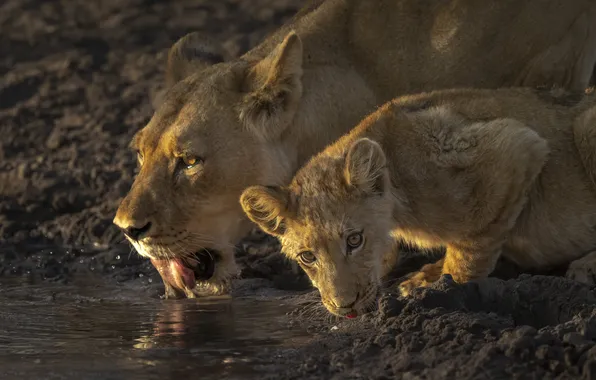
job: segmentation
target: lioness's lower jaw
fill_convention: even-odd
[[[221,252],[213,249],[202,249],[190,257],[186,257],[167,259],[151,259],[151,262],[158,271],[164,283],[166,289],[165,298],[178,298],[182,297],[193,298],[204,295],[214,295],[219,294],[227,290],[228,281],[226,277],[219,279],[215,278],[216,270],[218,265],[223,265]]]

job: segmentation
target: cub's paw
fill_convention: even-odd
[[[438,280],[440,278],[442,271],[444,259],[442,259],[434,263],[424,265],[419,272],[414,272],[407,275],[407,279],[400,284],[399,287],[400,294],[404,297],[409,296],[414,288],[421,287],[426,287]]]
[[[414,272],[408,275],[408,279],[399,284],[399,291],[402,297],[406,297],[410,295],[413,289],[420,287],[426,287],[430,285],[433,281],[429,278],[428,273],[421,271],[417,272]]]

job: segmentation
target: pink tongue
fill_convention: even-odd
[[[151,262],[160,274],[164,282],[166,282],[176,288],[181,289],[185,287],[188,289],[193,289],[196,284],[194,272],[183,264],[179,259],[163,260],[151,259]]]

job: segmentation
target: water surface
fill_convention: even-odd
[[[303,344],[308,340],[308,334],[299,327],[290,327],[286,314],[292,307],[279,300],[231,299],[226,297],[195,300],[162,300],[149,297],[125,286],[88,281],[65,285],[48,283],[32,284],[26,281],[13,279],[0,279],[0,379],[166,379],[241,378],[258,377],[259,371],[268,366],[267,353],[272,349],[279,355]]]

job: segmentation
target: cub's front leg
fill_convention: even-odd
[[[410,295],[413,289],[420,287],[427,287],[439,279],[442,274],[450,274],[454,280],[459,283],[464,283],[471,280],[479,278],[487,277],[494,269],[501,252],[500,244],[483,245],[476,242],[469,242],[465,243],[448,244],[444,259],[432,264],[428,264],[422,267],[420,271],[409,274],[408,279],[399,285],[400,294],[405,297]]]

